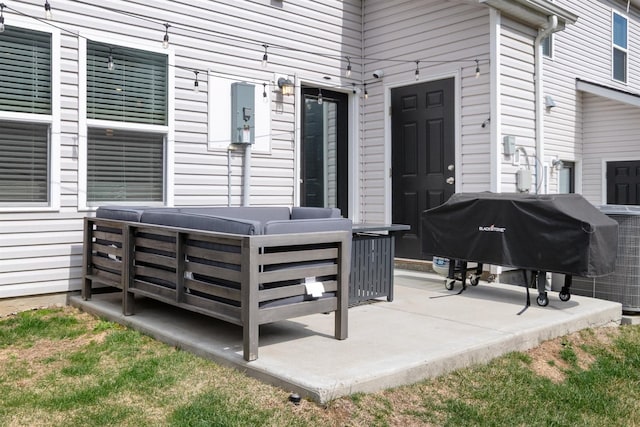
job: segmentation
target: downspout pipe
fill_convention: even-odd
[[[541,44],[542,40],[554,32],[558,30],[558,18],[555,14],[548,17],[548,23],[545,28],[540,28],[538,34],[535,39],[534,46],[535,76],[535,103],[536,149],[536,168],[535,193],[539,193],[541,189],[544,189],[543,185],[543,179],[546,179],[544,169],[545,150],[544,143],[544,103],[543,99],[544,95],[543,74],[543,58]]]

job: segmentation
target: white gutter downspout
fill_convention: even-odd
[[[542,40],[557,30],[558,23],[558,19],[556,15],[551,15],[548,19],[548,24],[546,28],[540,29],[534,43],[535,71],[535,104],[536,136],[536,156],[537,160],[536,165],[535,194],[544,189],[542,186],[543,179],[546,179],[544,169],[545,154],[544,147],[544,128],[543,73],[543,61],[541,45]]]

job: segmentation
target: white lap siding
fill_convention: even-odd
[[[299,100],[292,96],[282,97],[275,82],[279,76],[298,76],[308,82],[316,82],[350,93],[351,81],[360,81],[360,64],[354,60],[352,80],[344,80],[345,56],[361,57],[361,2],[357,0],[275,2],[271,0],[161,1],[137,1],[75,2],[59,2],[52,6],[56,26],[60,28],[60,136],[59,171],[55,185],[59,186],[60,208],[44,212],[18,208],[10,212],[0,210],[0,298],[74,290],[80,288],[83,217],[94,212],[79,207],[86,196],[81,191],[79,156],[79,139],[88,131],[79,127],[79,73],[84,64],[79,62],[79,47],[86,34],[98,34],[102,41],[116,45],[123,39],[134,41],[137,47],[160,46],[165,30],[164,23],[169,23],[170,48],[174,53],[175,87],[169,89],[174,93],[173,152],[173,160],[166,170],[173,175],[174,186],[170,190],[175,205],[226,205],[228,190],[227,150],[209,150],[207,72],[216,73],[241,81],[250,80],[259,86],[264,80],[271,95],[271,143],[269,151],[253,153],[252,160],[251,205],[293,205],[297,183],[296,158],[297,154],[295,116]],[[232,204],[240,204],[242,195],[242,155],[233,154],[231,180]],[[35,23],[43,14],[41,0],[12,1],[10,5]],[[262,69],[263,42],[270,45],[268,69]],[[15,25],[18,16],[5,8],[5,25]],[[200,93],[193,92],[194,70],[199,70]],[[231,99],[221,96],[214,100],[230,107]]]

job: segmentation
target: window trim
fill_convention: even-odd
[[[569,184],[568,182],[569,190],[569,194],[576,193],[576,162],[574,161],[564,160],[562,166],[558,172],[558,181],[557,185],[558,189],[557,191],[560,195],[560,191],[562,178],[561,171],[564,170],[569,170]]]
[[[90,31],[83,31],[80,35],[78,50],[79,87],[78,100],[78,124],[79,128],[78,149],[78,211],[93,211],[98,207],[87,202],[88,150],[88,128],[108,128],[155,133],[161,133],[165,135],[164,184],[164,200],[162,204],[168,206],[174,206],[174,187],[175,157],[174,153],[175,139],[175,54],[172,45],[167,49],[162,48],[160,42],[155,43],[127,37]],[[167,55],[167,125],[155,125],[104,120],[87,118],[87,39],[98,42],[105,43]]]
[[[544,58],[553,59],[554,47],[554,39],[553,41],[554,33],[550,34],[541,41],[542,49],[542,55]],[[544,54],[544,40],[545,40],[548,39],[549,43],[549,50],[548,54]]]
[[[51,115],[0,111],[0,120],[49,124],[48,164],[49,168],[48,179],[48,201],[47,205],[37,204],[25,204],[13,206],[0,206],[0,213],[17,212],[42,212],[59,211],[61,202],[61,173],[60,168],[61,158],[61,39],[59,29],[43,24],[19,15],[11,15],[10,21],[7,25],[51,34]]]
[[[629,61],[629,18],[623,14],[612,9],[611,22],[611,79],[616,82],[626,84],[628,83]],[[625,39],[627,47],[623,48],[615,43],[615,17],[616,15],[622,18],[626,21],[626,30]],[[615,78],[615,71],[614,67],[615,63],[615,50],[622,51],[625,55],[624,73],[625,77],[623,81]]]

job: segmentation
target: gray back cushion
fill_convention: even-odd
[[[175,210],[174,208],[170,208],[141,206],[101,206],[96,211],[96,217],[99,218],[135,222],[139,222],[142,215],[145,210],[158,209],[171,209]]]
[[[300,219],[328,218],[341,218],[341,213],[340,209],[336,208],[303,207],[293,207],[291,211],[291,219],[297,220]]]
[[[262,234],[262,224],[258,221],[243,219],[231,218],[201,214],[178,212],[149,211],[142,213],[141,222],[145,223],[170,226],[201,230],[236,234],[247,235]]]
[[[272,220],[286,220],[290,218],[290,211],[288,207],[183,207],[178,209],[180,212],[189,213],[220,216],[228,218],[252,220],[259,221],[263,223]]]
[[[267,222],[264,226],[263,233],[266,234],[276,234],[299,233],[311,232],[334,231],[347,231],[351,232],[352,228],[352,223],[350,219],[338,218],[322,218],[318,219],[305,219],[282,221],[280,220]]]

